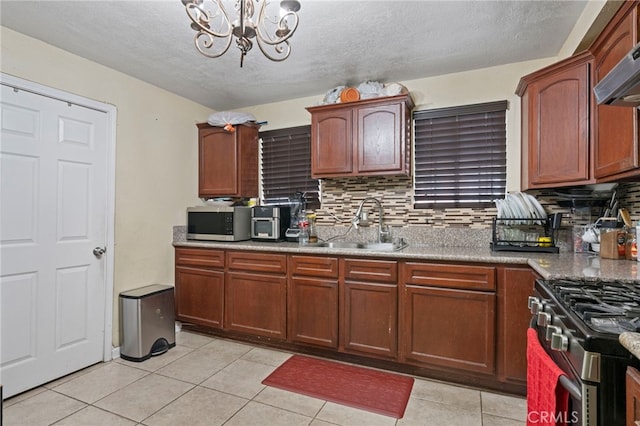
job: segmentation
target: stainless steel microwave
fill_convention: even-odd
[[[200,206],[187,208],[187,239],[192,240],[225,241],[242,241],[251,239],[251,207],[237,206],[239,207],[226,207]]]

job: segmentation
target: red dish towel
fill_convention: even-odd
[[[539,342],[537,331],[530,327],[527,332],[527,426],[550,426],[565,425],[567,419],[571,419],[568,415],[568,392],[559,382],[559,377],[564,374],[546,352]]]

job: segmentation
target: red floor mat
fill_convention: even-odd
[[[302,356],[294,355],[279,367],[270,375],[261,382],[266,385],[353,407],[397,418],[402,418],[413,386],[413,378],[366,368]]]

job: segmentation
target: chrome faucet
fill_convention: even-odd
[[[384,218],[384,213],[383,209],[382,204],[377,198],[373,197],[367,197],[361,201],[357,209],[354,217],[351,222],[353,226],[357,229],[358,226],[363,218],[363,208],[364,204],[368,201],[372,201],[376,203],[378,208],[378,238],[377,242],[379,243],[383,242],[389,234],[388,228],[383,224]]]

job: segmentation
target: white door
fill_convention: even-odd
[[[0,304],[1,312],[0,381],[3,385],[4,397],[8,397],[103,360],[105,340],[105,256],[94,256],[94,248],[106,247],[107,187],[107,148],[108,122],[107,113],[2,85],[1,100],[0,183]]]

